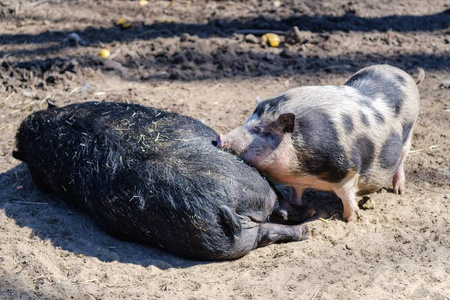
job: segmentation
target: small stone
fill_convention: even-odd
[[[441,83],[440,83],[438,87],[441,89],[450,89],[450,80],[446,80],[444,81]]]
[[[22,95],[28,98],[37,98],[37,93],[33,91],[26,91],[26,90],[22,92]]]
[[[259,39],[257,37],[252,34],[247,34],[244,39],[245,41],[245,42],[254,44],[258,44],[259,43]]]
[[[264,59],[264,60],[269,61],[273,61],[275,58],[275,54],[273,53],[267,52],[266,54],[265,52]]]
[[[288,49],[282,49],[284,50],[280,53],[280,57],[287,58],[293,58],[295,55],[296,54],[292,51]]]
[[[445,199],[450,199],[450,194],[447,194],[445,195],[444,196]]]
[[[187,33],[183,33],[180,38],[180,41],[183,42],[187,41],[192,37]]]

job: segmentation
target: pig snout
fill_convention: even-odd
[[[218,148],[226,151],[234,155],[239,156],[240,156],[240,153],[236,151],[234,150],[236,150],[232,142],[228,139],[226,135],[218,134],[216,138],[216,141],[213,141],[213,144]]]
[[[218,134],[216,138],[216,141],[213,142],[217,148],[222,149],[235,155],[240,156],[243,154],[242,148],[243,149],[244,148],[242,139],[235,139],[234,136],[230,136],[230,134],[222,135],[223,134]]]
[[[223,148],[223,135],[219,133],[217,136],[215,141],[213,141],[213,143],[216,147],[220,149]]]
[[[242,157],[246,152],[249,144],[251,140],[244,132],[241,127],[235,129],[224,135],[220,134],[217,137],[215,143],[217,147],[233,154],[242,158]]]

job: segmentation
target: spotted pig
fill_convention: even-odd
[[[341,86],[306,86],[292,89],[276,97],[263,101],[259,98],[254,112],[245,124],[236,128],[224,136],[218,135],[217,142],[219,147],[233,152],[273,181],[287,185],[292,188],[290,200],[292,204],[301,205],[302,194],[306,188],[311,188],[335,192],[341,199],[343,204],[343,219],[355,221],[358,211],[356,196],[372,193],[380,189],[392,179],[394,191],[398,193],[404,193],[405,189],[404,163],[411,145],[412,131],[419,112],[419,94],[417,86],[424,78],[425,72],[419,68],[419,75],[416,81],[403,71],[395,67],[387,65],[373,65],[360,70]]]

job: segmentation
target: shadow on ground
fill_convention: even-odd
[[[49,240],[54,246],[70,252],[79,257],[86,256],[95,257],[101,261],[106,262],[117,261],[123,263],[130,263],[146,267],[153,266],[163,270],[171,268],[187,268],[195,265],[217,263],[209,261],[196,261],[180,258],[144,244],[120,240],[109,235],[105,232],[87,215],[55,196],[43,193],[34,185],[26,165],[22,163],[6,172],[0,174],[0,209],[4,210],[7,217],[13,219],[19,227],[32,229],[29,239]],[[333,194],[309,190],[305,193],[304,202],[313,204],[319,212],[327,212],[329,216],[340,214],[342,207],[338,198]],[[282,189],[283,194],[288,193],[287,189]]]
[[[80,72],[79,68],[116,74],[129,81],[181,80],[186,81],[231,78],[270,76],[276,77],[303,74],[318,74],[323,73],[350,74],[358,69],[371,64],[387,63],[401,68],[412,73],[419,67],[429,70],[450,70],[450,56],[448,52],[431,54],[418,51],[413,53],[392,52],[388,53],[346,52],[340,55],[328,50],[339,46],[338,38],[329,39],[326,33],[338,31],[345,32],[353,31],[368,32],[397,32],[445,30],[450,27],[450,9],[437,14],[420,16],[393,16],[374,18],[364,18],[349,14],[337,17],[333,16],[295,16],[280,20],[258,17],[247,20],[236,20],[226,21],[219,19],[213,20],[205,24],[170,23],[138,24],[127,30],[122,30],[117,27],[89,27],[80,31],[63,30],[33,34],[10,34],[1,36],[0,45],[4,45],[0,55],[4,58],[0,70],[0,79],[4,79],[7,85],[8,77],[19,76],[24,83],[24,73],[31,71],[42,80],[36,86],[57,82],[63,74]],[[259,45],[253,45],[243,41],[234,33],[257,29],[286,31],[291,30],[293,26],[316,33],[310,41],[319,51],[314,55],[305,53],[294,47],[282,47],[278,49],[261,49]],[[93,53],[101,44],[119,42],[122,54],[115,59],[104,59]],[[68,51],[63,55],[63,49],[77,47],[76,43],[64,42],[70,33],[77,33],[84,41],[78,51]],[[218,41],[212,39],[216,37],[226,37],[229,39]],[[382,39],[381,44],[391,43]],[[181,37],[175,41],[169,37]],[[90,47],[87,51],[83,47]]]
[[[143,244],[119,240],[107,234],[89,217],[69,204],[59,199],[55,196],[43,193],[33,184],[27,166],[23,163],[0,175],[0,209],[3,209],[8,217],[14,219],[17,225],[23,228],[31,228],[30,239],[50,240],[53,245],[80,257],[85,256],[95,257],[104,262],[118,261],[124,263],[130,263],[146,267],[153,266],[163,270],[171,268],[185,268],[200,264],[213,263],[196,261],[180,258]]]
[[[235,33],[244,30],[261,29],[271,31],[284,31],[291,30],[293,26],[298,26],[301,30],[319,33],[340,31],[347,32],[369,32],[374,31],[383,32],[392,31],[403,32],[420,31],[429,32],[437,30],[450,28],[450,8],[442,12],[431,15],[414,16],[408,15],[395,15],[383,17],[367,18],[348,13],[342,16],[316,16],[300,15],[278,20],[261,16],[245,20],[235,20],[227,21],[220,19],[214,19],[205,24],[169,23],[161,22],[148,25],[137,24],[132,28],[125,31],[117,27],[102,28],[90,27],[80,31],[71,31],[65,30],[46,32],[35,34],[5,34],[1,36],[0,44],[37,44],[53,42],[58,42],[72,32],[85,38],[88,45],[99,41],[105,43],[133,41],[137,39],[148,40],[160,37],[179,37],[186,33],[204,38],[216,36],[226,37],[231,36]]]

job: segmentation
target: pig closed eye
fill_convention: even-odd
[[[253,127],[252,129],[253,133],[258,134],[260,134],[262,131],[263,130],[259,127]]]

